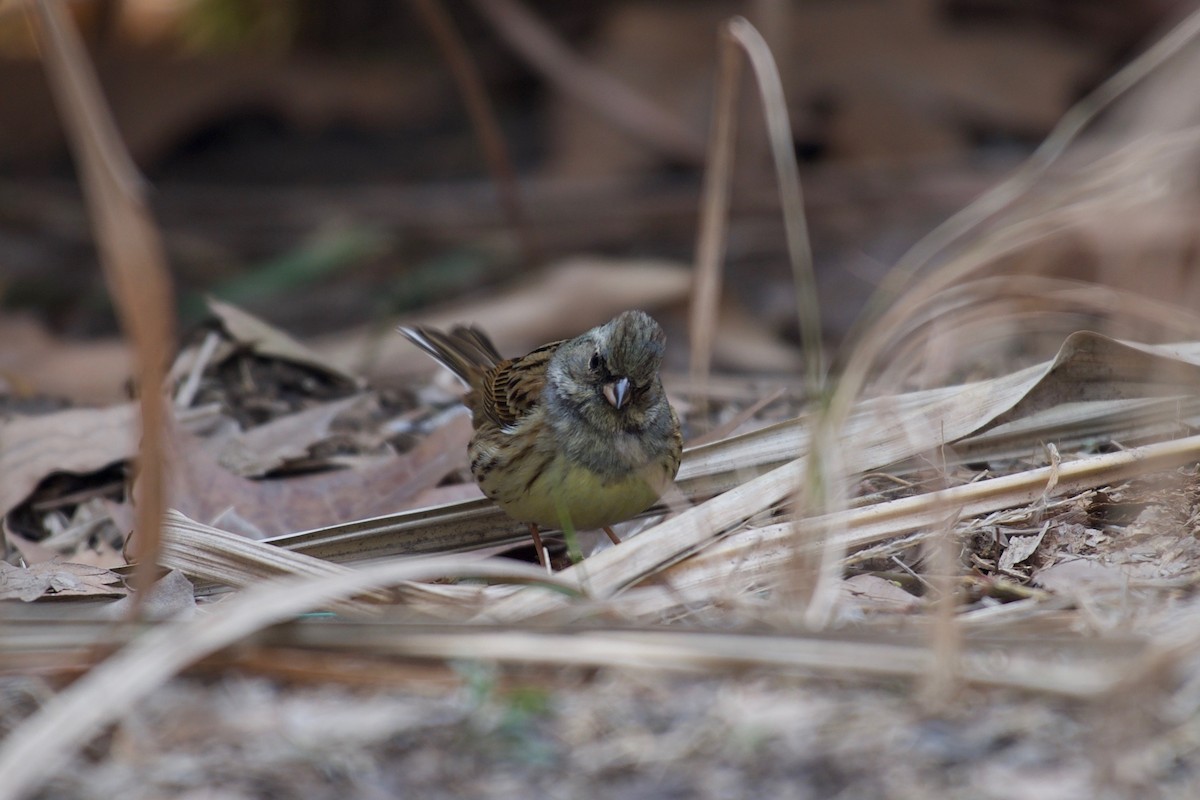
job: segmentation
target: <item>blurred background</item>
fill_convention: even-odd
[[[1194,7],[1175,0],[847,0],[711,2],[692,0],[474,0],[438,3],[412,0],[90,0],[72,3],[123,137],[149,184],[149,198],[167,245],[184,329],[202,317],[205,294],[227,299],[303,338],[374,326],[437,303],[481,301],[569,255],[594,254],[621,261],[665,259],[685,264],[693,259],[720,21],[743,14],[768,38],[783,76],[815,254],[825,334],[832,344],[842,339],[890,263],[932,227],[1013,170],[1071,105]],[[118,333],[60,123],[25,15],[12,3],[0,15],[0,179],[0,369],[14,370],[14,348],[29,353],[48,342],[114,340]],[[796,312],[776,189],[757,95],[748,81],[743,96],[727,261],[729,312],[788,346],[796,342]],[[459,39],[469,69],[480,75],[517,174],[522,224],[512,224],[467,111],[445,36]]]

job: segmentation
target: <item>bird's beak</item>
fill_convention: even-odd
[[[621,378],[615,381],[604,384],[603,389],[603,393],[608,402],[615,408],[619,410],[623,408],[628,402],[631,396],[630,389],[630,382],[628,378]]]

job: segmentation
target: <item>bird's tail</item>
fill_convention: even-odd
[[[470,387],[474,386],[480,376],[503,360],[488,336],[475,326],[456,326],[447,333],[423,326],[400,326],[399,332],[442,365],[450,370]]]

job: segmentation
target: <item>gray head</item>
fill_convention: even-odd
[[[633,430],[643,427],[649,420],[645,419],[646,412],[662,394],[659,372],[665,348],[665,335],[658,323],[645,312],[631,310],[561,345],[549,364],[550,376],[561,399],[581,412],[600,428]]]

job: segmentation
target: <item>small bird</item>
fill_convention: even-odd
[[[476,327],[456,326],[447,333],[419,326],[399,328],[402,334],[465,382],[469,389],[465,402],[472,412],[474,432],[468,450],[472,475],[482,490],[516,521],[528,523],[540,563],[547,565],[538,528],[587,529],[603,528],[615,544],[620,542],[609,526],[630,518],[654,504],[672,482],[681,463],[682,439],[678,417],[668,402],[659,375],[666,337],[660,325],[645,312],[630,310],[576,337],[546,344],[519,358],[504,359],[484,332]]]

